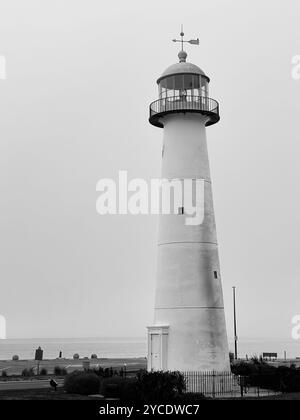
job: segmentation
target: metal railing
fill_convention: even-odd
[[[162,115],[174,112],[187,112],[189,111],[202,113],[206,115],[210,115],[212,118],[212,123],[219,121],[219,105],[217,101],[213,99],[207,97],[195,96],[174,96],[172,97],[164,98],[154,101],[150,106],[150,120],[152,119],[155,124],[156,116]]]
[[[191,393],[196,393],[201,394],[212,397],[231,396],[238,388],[238,377],[230,372],[221,372],[208,371],[204,372],[185,372],[183,373],[186,385],[186,392]]]
[[[247,377],[236,375],[230,372],[225,372],[207,371],[205,372],[183,372],[186,386],[185,393],[192,393],[201,394],[207,397],[215,398],[250,397],[264,397],[277,395],[281,393],[259,386],[249,383],[249,378]]]

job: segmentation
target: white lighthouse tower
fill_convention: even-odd
[[[150,105],[150,124],[163,129],[162,178],[176,182],[188,179],[201,180],[204,185],[204,219],[200,225],[187,225],[184,206],[178,209],[178,214],[161,215],[159,225],[158,252],[158,267],[156,288],[154,325],[148,328],[148,370],[163,370],[188,372],[193,371],[212,371],[221,372],[230,370],[229,357],[217,240],[206,135],[206,127],[216,123],[220,120],[218,103],[209,97],[208,87],[210,79],[198,66],[187,62],[187,53],[182,49],[178,55],[179,62],[167,68],[157,82],[159,90],[159,99]],[[181,32],[181,43],[199,44],[198,40],[185,41]]]

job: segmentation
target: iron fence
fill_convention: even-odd
[[[246,377],[236,375],[228,371],[224,372],[207,371],[205,372],[183,372],[186,385],[186,393],[190,393],[201,394],[207,397],[215,398],[250,397],[263,397],[277,395],[280,393],[271,390],[265,389],[259,386],[250,386]]]
[[[233,395],[234,391],[238,390],[239,384],[239,378],[230,372],[222,372],[208,371],[206,372],[184,372],[183,374],[185,379],[186,387],[186,392],[191,393],[195,393],[202,394],[206,396],[216,397],[228,395]]]

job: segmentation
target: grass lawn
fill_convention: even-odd
[[[0,400],[91,400],[99,400],[99,399],[86,396],[65,393],[64,389],[59,387],[56,392],[51,389],[40,389],[36,390],[32,389],[24,390],[6,390],[0,391]],[[300,393],[290,393],[273,396],[263,397],[259,398],[255,397],[236,398],[232,398],[232,400],[270,400],[300,400]],[[231,400],[231,399],[226,398],[226,400]],[[220,398],[219,401],[224,399]],[[210,400],[212,398],[207,398]]]
[[[47,390],[42,389],[36,390],[14,390],[0,391],[0,400],[92,400],[95,398],[90,398],[86,396],[67,394],[64,392],[63,388],[59,388],[56,392],[52,390],[47,389]]]
[[[283,394],[275,396],[272,396],[260,398],[260,400],[300,400],[300,393],[290,393],[286,394]]]
[[[240,398],[242,397],[234,398],[226,398],[226,400],[243,400],[247,401],[258,400],[300,400],[300,393],[286,393],[288,394],[283,394],[271,396],[261,397],[248,397]]]

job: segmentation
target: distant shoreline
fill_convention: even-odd
[[[62,351],[62,356],[68,359],[72,359],[74,354],[78,353],[80,358],[89,357],[94,353],[101,359],[147,357],[147,342],[146,337],[92,337],[88,338],[54,338],[14,339],[8,338],[4,340],[0,340],[0,360],[11,360],[14,355],[18,355],[21,360],[32,360],[35,355],[35,349],[40,346],[44,351],[44,359],[49,360],[58,359],[60,351]],[[240,337],[238,344],[238,353],[240,358],[246,358],[246,355],[250,358],[255,355],[259,357],[263,353],[277,353],[280,359],[284,359],[285,352],[288,359],[294,359],[300,356],[300,341],[295,341],[287,338],[283,339],[271,338],[264,339],[260,338],[257,339]],[[231,337],[229,340],[229,349],[233,351],[234,347]]]
[[[24,360],[32,360],[35,356],[35,350],[40,346],[43,351],[43,358],[49,360],[57,359],[62,351],[62,357],[68,359],[72,359],[74,354],[78,354],[80,358],[89,357],[94,354],[102,359],[107,358],[127,358],[144,357],[147,353],[147,346],[146,339],[132,338],[127,339],[118,337],[112,338],[70,339],[8,339],[0,341],[0,360],[9,360],[15,355]]]
[[[39,369],[45,368],[49,374],[53,374],[55,367],[65,368],[69,373],[75,370],[79,370],[83,369],[83,363],[90,362],[90,369],[107,368],[112,368],[116,370],[124,369],[128,371],[137,371],[141,369],[145,369],[147,365],[146,357],[124,358],[110,358],[88,359],[80,358],[82,359],[47,359],[40,361],[31,359],[14,361],[10,360],[0,360],[0,377],[3,370],[9,375],[21,375],[23,370],[33,368],[36,373],[38,368]]]

